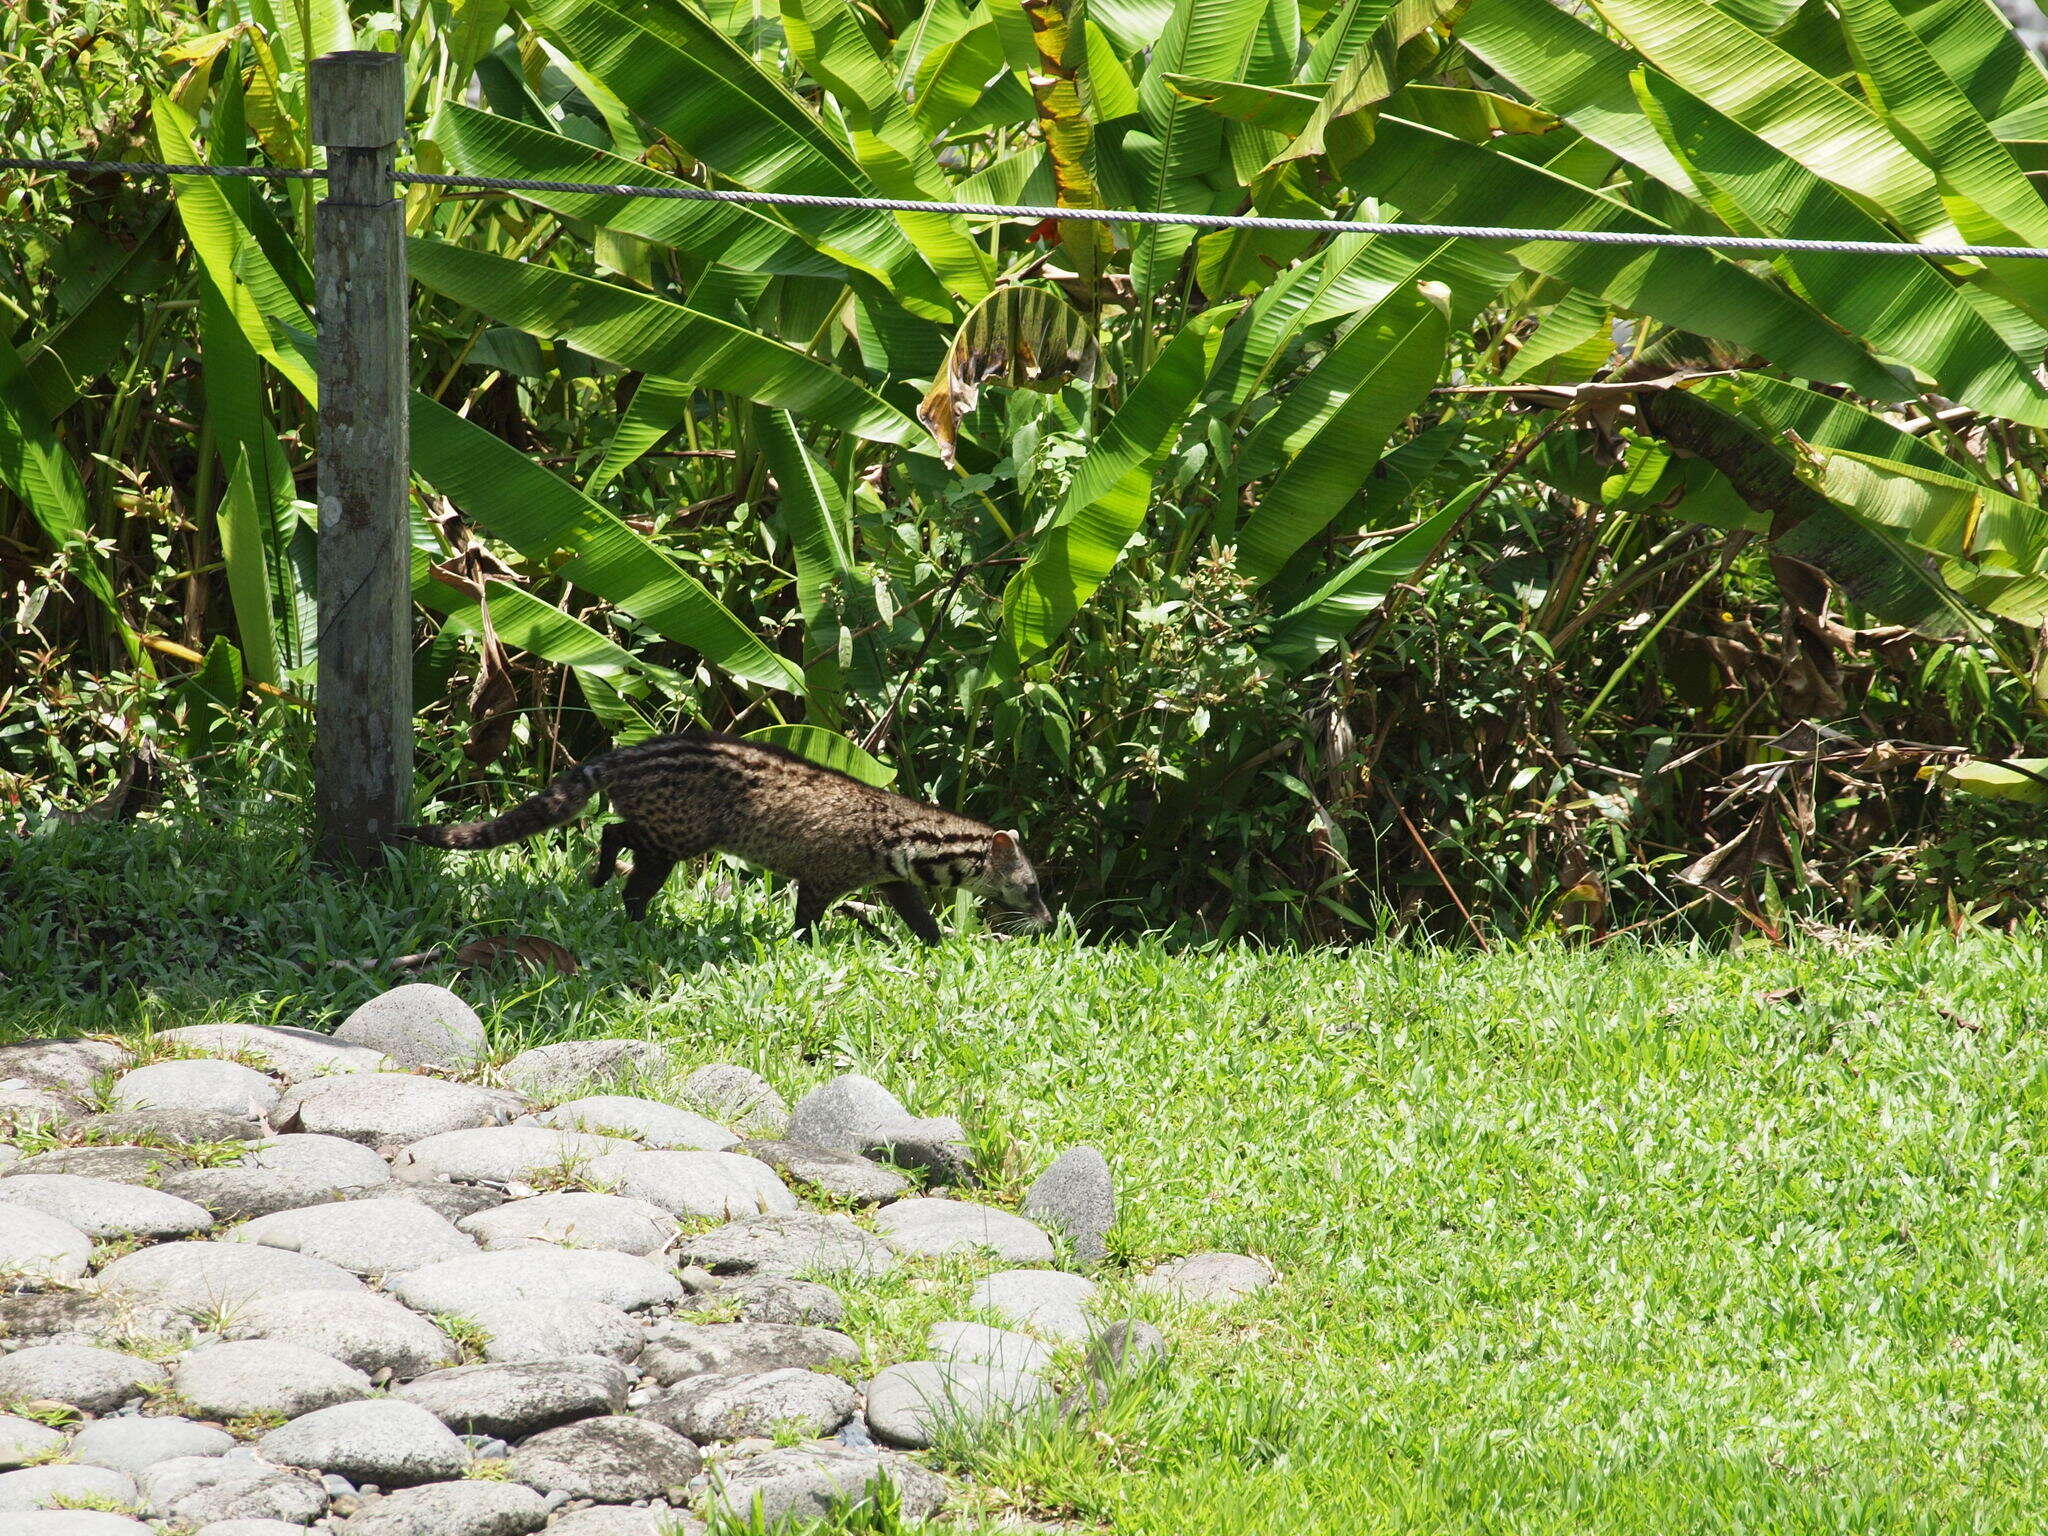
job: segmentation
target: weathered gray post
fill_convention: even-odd
[[[315,721],[314,782],[318,856],[327,863],[373,864],[384,836],[408,817],[412,773],[407,282],[402,199],[388,177],[402,132],[405,100],[402,61],[392,54],[348,50],[316,58],[309,69],[312,140],[327,149],[326,196],[316,210],[315,286],[319,341],[318,546],[318,670]]]

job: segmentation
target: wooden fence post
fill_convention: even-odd
[[[403,129],[405,98],[402,60],[394,54],[348,50],[313,59],[309,76],[312,140],[327,149],[326,197],[316,209],[315,276],[319,363],[318,524],[318,664],[313,765],[318,857],[325,863],[365,866],[375,863],[385,835],[408,818],[412,771],[407,275],[402,195],[388,178]]]

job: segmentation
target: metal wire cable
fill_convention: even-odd
[[[393,170],[394,183],[511,192],[533,192],[867,212],[932,213],[1020,220],[1175,225],[1210,230],[1259,230],[1319,234],[1358,234],[1443,239],[1453,238],[1647,248],[1985,259],[2048,259],[2048,250],[2024,246],[1795,239],[1650,231],[1576,230],[1497,226],[1318,219],[909,200],[736,190],[508,178]],[[44,170],[69,174],[203,175],[316,180],[327,173],[317,168],[178,165],[0,157],[0,170]]]

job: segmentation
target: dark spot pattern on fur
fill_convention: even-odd
[[[715,851],[724,851],[798,882],[798,931],[807,935],[828,906],[853,891],[874,885],[920,939],[934,943],[939,936],[921,892],[965,887],[1043,922],[1047,916],[1035,874],[1012,836],[965,817],[882,790],[773,746],[707,733],[684,733],[633,744],[570,769],[526,801],[495,819],[444,827],[406,827],[399,838],[458,851],[496,848],[570,822],[601,789],[621,821],[604,829],[591,882],[605,884],[624,849],[636,856],[623,893],[628,916],[638,920],[676,863]]]

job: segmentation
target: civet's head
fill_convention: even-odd
[[[1022,851],[1016,831],[996,831],[990,841],[982,869],[971,884],[977,893],[1010,909],[1025,914],[1032,925],[1042,927],[1050,923],[1051,915],[1044,901],[1038,877]]]

